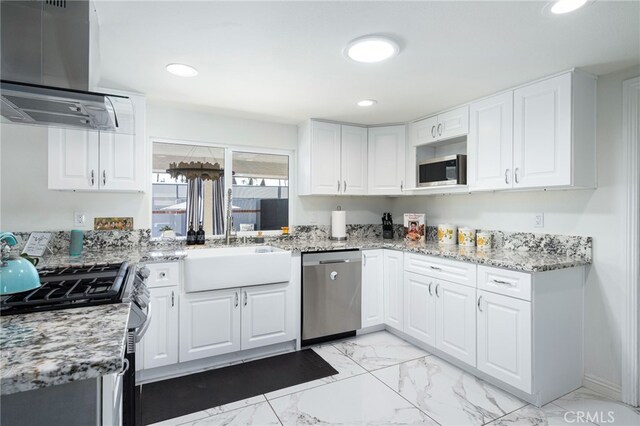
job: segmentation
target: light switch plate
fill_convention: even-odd
[[[81,227],[85,225],[86,221],[86,216],[84,213],[80,212],[74,212],[73,215],[73,225],[76,226]]]
[[[544,226],[544,213],[536,213],[534,217],[534,227],[539,228],[543,228]]]

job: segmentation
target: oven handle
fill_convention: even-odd
[[[147,306],[147,310],[146,314],[147,318],[144,324],[140,330],[136,333],[136,343],[140,342],[145,334],[150,324],[152,317],[152,311],[151,307],[152,305],[151,300]]]

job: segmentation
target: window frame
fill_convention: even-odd
[[[259,154],[284,155],[288,157],[288,180],[289,184],[288,189],[288,226],[291,234],[292,223],[295,212],[295,208],[293,200],[296,193],[294,189],[296,184],[296,177],[294,173],[294,164],[296,159],[294,150],[268,148],[248,145],[233,145],[176,139],[171,139],[154,137],[150,137],[151,146],[149,176],[153,173],[153,163],[154,143],[160,143],[181,145],[196,146],[224,149],[224,170],[232,170],[233,158],[234,152],[252,153]],[[233,235],[240,237],[255,237],[261,232],[263,236],[277,236],[282,235],[282,230],[271,230],[267,231],[238,231]],[[153,208],[152,184],[150,181],[149,195],[147,204],[149,209],[148,215],[150,228],[153,228]],[[229,189],[232,189],[232,179],[225,179],[224,198],[224,210],[227,211],[227,194]],[[224,234],[220,235],[207,235],[207,238],[220,239],[225,238]],[[227,226],[225,213],[223,220],[226,231]],[[153,237],[152,240],[159,240],[161,237]],[[186,239],[186,237],[176,237],[179,239]]]

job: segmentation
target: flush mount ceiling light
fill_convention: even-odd
[[[363,107],[368,107],[373,105],[377,103],[377,101],[372,99],[366,99],[358,102],[357,103],[358,106]]]
[[[346,45],[345,53],[348,57],[357,62],[372,63],[379,62],[390,58],[398,54],[400,49],[398,44],[393,40],[389,38],[380,36],[366,36],[355,39]]]
[[[178,76],[185,77],[193,77],[197,75],[198,71],[194,68],[190,66],[185,64],[175,63],[171,63],[166,66],[166,70],[171,73]]]
[[[551,3],[547,6],[549,10],[552,14],[564,14],[572,12],[582,7],[590,1],[588,0],[556,0]]]

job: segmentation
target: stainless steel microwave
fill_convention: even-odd
[[[463,185],[467,183],[466,175],[467,156],[459,154],[432,159],[418,163],[417,168],[417,182],[419,187],[424,187],[448,185]]]

